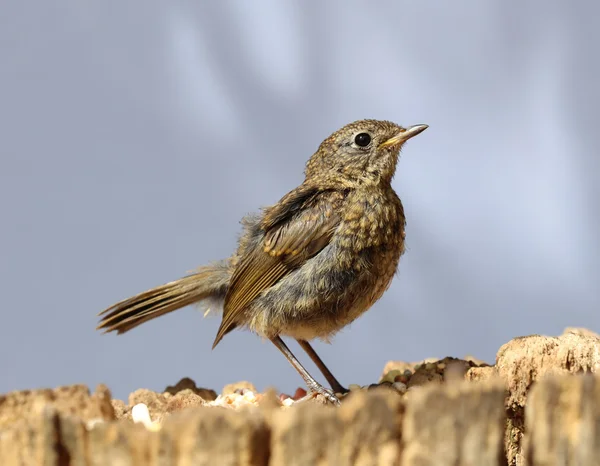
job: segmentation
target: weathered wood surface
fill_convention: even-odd
[[[125,420],[100,422],[89,427],[79,418],[59,413],[54,407],[47,407],[38,414],[4,429],[0,435],[0,462],[3,466],[32,465],[147,465],[151,466],[190,465],[288,465],[292,466],[315,465],[498,465],[503,457],[504,417],[504,389],[498,384],[477,384],[462,382],[447,387],[441,386],[427,388],[404,401],[400,396],[380,390],[355,394],[338,409],[310,403],[271,412],[258,408],[236,411],[223,408],[203,407],[188,409],[166,418],[159,431],[151,431],[142,426]]]
[[[452,378],[439,369],[447,363],[431,363],[432,372],[419,368],[406,393],[383,388],[353,393],[337,408],[311,403],[282,408],[273,402],[240,409],[204,406],[214,392],[196,390],[193,384],[171,396],[142,390],[132,394],[131,402],[144,401],[161,420],[160,428],[153,430],[131,421],[131,407],[111,399],[109,390],[101,386],[91,395],[85,386],[62,387],[57,389],[15,392],[0,396],[0,466],[85,466],[285,465],[293,466],[316,465],[481,466],[577,466],[600,465],[600,374],[595,375],[600,365],[600,338],[593,333],[572,330],[557,338],[534,336],[516,339],[501,347],[495,366],[476,367],[463,360],[455,364]],[[400,368],[407,364],[397,362],[388,366]]]

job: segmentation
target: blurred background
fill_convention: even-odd
[[[316,349],[342,383],[375,383],[387,359],[415,361],[429,357],[474,355],[493,363],[497,349],[513,337],[535,333],[557,335],[568,325],[600,330],[600,219],[600,160],[597,147],[600,70],[598,4],[581,2],[577,7],[558,1],[528,2],[512,8],[499,0],[485,2],[229,1],[7,1],[0,15],[0,289],[2,296],[0,334],[0,392],[74,383],[107,383],[117,398],[141,387],[159,390],[185,376],[219,391],[224,384],[247,378],[261,389],[271,385],[290,393],[303,381],[272,344],[246,332],[233,332],[211,352],[219,318],[206,319],[192,307],[148,323],[122,336],[96,333],[97,313],[114,302],[176,278],[206,262],[228,256],[234,250],[241,216],[273,203],[303,180],[304,164],[325,137],[348,122],[365,118],[389,119],[404,125],[427,123],[431,128],[405,145],[393,185],[403,201],[407,217],[407,250],[391,289],[367,314],[339,334],[330,345],[316,342]],[[293,341],[289,346],[316,376],[317,371]]]

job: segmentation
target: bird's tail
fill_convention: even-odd
[[[221,263],[213,265],[202,267],[197,272],[179,279],[154,288],[117,303],[102,311],[99,315],[103,316],[97,328],[106,332],[117,331],[118,334],[124,333],[147,321],[161,316],[191,304],[207,299],[223,300],[226,294],[230,276],[226,264]]]

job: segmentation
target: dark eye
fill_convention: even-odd
[[[368,146],[371,141],[371,136],[367,133],[360,133],[356,135],[354,140],[355,144],[361,147],[365,147]]]

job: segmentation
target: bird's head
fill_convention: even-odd
[[[307,179],[323,178],[324,177],[344,183],[352,184],[390,182],[395,172],[400,150],[405,142],[429,127],[423,124],[405,128],[389,121],[375,120],[359,120],[345,126],[335,132],[322,142],[317,151],[307,163],[305,173]]]

